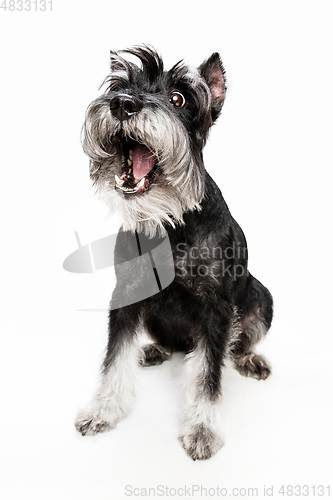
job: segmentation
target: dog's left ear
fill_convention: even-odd
[[[226,82],[225,71],[220,57],[218,53],[214,53],[211,57],[202,63],[198,68],[200,73],[203,77],[208,85],[210,89],[212,98],[212,118],[214,122],[217,119],[220,113],[225,99],[226,89]]]

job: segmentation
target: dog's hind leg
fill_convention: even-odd
[[[136,334],[139,321],[139,314],[135,306],[131,306],[110,311],[109,322],[109,339],[107,351],[102,370],[102,374],[99,387],[93,399],[87,409],[79,413],[75,423],[77,430],[83,435],[92,435],[112,429],[122,417],[128,413],[134,395],[136,372],[142,353]]]
[[[170,358],[171,354],[172,354],[170,350],[165,348],[160,345],[156,343],[148,344],[143,347],[143,355],[140,360],[140,364],[145,367],[159,365]]]
[[[181,333],[182,327],[176,326],[166,318],[165,310],[169,307],[165,305],[166,301],[165,297],[162,301],[164,307],[155,304],[155,307],[150,307],[143,316],[143,327],[154,342],[143,346],[143,356],[139,363],[143,366],[147,367],[161,364],[165,361],[169,360],[172,354],[176,352],[181,352],[185,354],[189,352],[193,349],[193,339],[186,337],[182,337]],[[173,306],[170,303],[170,308]]]
[[[260,341],[267,332],[271,324],[273,312],[273,301],[270,292],[257,280],[251,276],[251,281],[246,299],[242,306],[243,315],[240,319],[240,334],[238,340],[230,349],[230,354],[234,361],[235,367],[241,375],[253,377],[260,380],[264,380],[271,374],[271,368],[266,359],[262,356],[253,352],[255,344]]]

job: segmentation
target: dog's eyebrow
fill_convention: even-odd
[[[182,60],[177,63],[167,72],[167,76],[169,84],[189,83],[194,86],[202,82],[202,78],[201,80],[200,74],[197,68],[186,65],[183,60]]]
[[[110,72],[112,73],[106,77],[100,86],[99,89],[100,90],[104,88],[106,89],[105,92],[108,92],[112,90],[117,86],[122,85],[127,85],[129,80],[129,76],[127,72],[123,70],[119,70],[119,71]]]
[[[181,60],[172,67],[167,73],[168,78],[176,82],[183,80],[188,72],[188,68],[185,64],[183,60]]]
[[[118,52],[111,50],[110,53],[110,61],[111,71],[127,71],[129,64],[124,58],[120,56]]]
[[[115,78],[123,80],[131,81],[135,73],[141,72],[146,80],[152,83],[159,79],[164,74],[164,65],[162,60],[154,48],[146,45],[126,49],[118,52],[111,51],[111,74],[108,78],[109,82]],[[166,74],[167,81],[170,86],[179,84],[181,82],[195,84],[200,80],[200,75],[197,68],[187,66],[184,61],[180,59]],[[123,53],[134,56],[141,62],[141,67],[123,58],[119,53]]]
[[[147,45],[142,46],[138,46],[121,51],[123,53],[129,54],[135,56],[141,61],[142,67],[140,68],[132,63],[127,63],[127,69],[130,73],[131,70],[141,70],[145,77],[148,81],[153,82],[157,80],[164,72],[164,68],[163,61],[154,48]]]

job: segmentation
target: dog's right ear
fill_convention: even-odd
[[[212,118],[214,122],[217,119],[220,113],[225,99],[226,89],[226,82],[225,71],[220,57],[218,53],[214,53],[211,57],[202,63],[198,68],[201,75],[205,80],[211,92],[212,100]]]

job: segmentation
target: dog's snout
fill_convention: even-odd
[[[142,102],[136,97],[125,94],[119,94],[112,98],[110,102],[110,108],[111,112],[116,118],[122,122],[141,110],[143,106]]]

